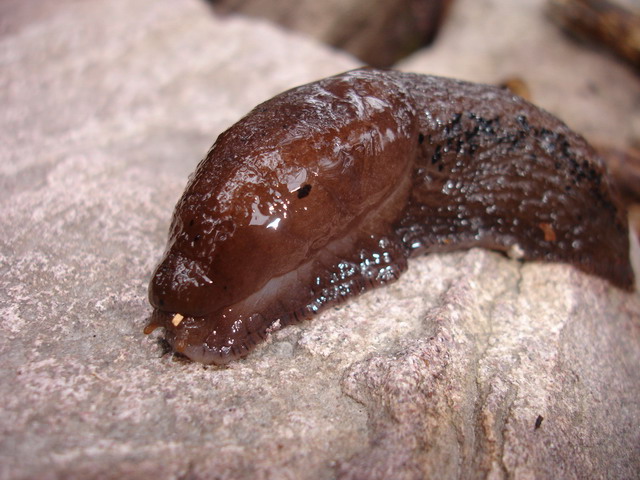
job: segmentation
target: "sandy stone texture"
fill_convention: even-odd
[[[31,12],[25,7],[0,25],[0,323],[4,333],[0,338],[0,479],[208,479],[635,478],[640,466],[640,298],[562,265],[521,264],[494,253],[479,250],[418,258],[399,282],[329,311],[312,321],[277,332],[248,358],[221,369],[179,361],[163,349],[160,331],[146,337],[141,333],[150,311],[146,298],[148,278],[163,249],[171,211],[192,170],[220,132],[256,104],[286,88],[357,66],[357,61],[306,38],[260,22],[237,17],[221,19],[196,0],[66,0],[57,7]],[[602,109],[602,124],[627,124],[611,110]],[[414,58],[416,70],[428,72],[428,60]],[[463,23],[464,11],[456,9],[452,21]]]

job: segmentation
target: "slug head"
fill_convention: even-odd
[[[246,323],[260,315],[263,329],[300,306],[281,309],[273,307],[280,304],[293,305],[294,297],[306,302],[310,286],[303,285],[302,272],[323,248],[361,226],[387,200],[392,192],[407,178],[418,144],[414,112],[401,89],[359,79],[349,81],[348,77],[298,88],[280,95],[260,106],[223,134],[197,169],[175,210],[167,250],[151,281],[149,299],[156,310],[147,331],[159,326],[167,328],[167,338],[175,348],[204,363],[223,363],[244,352],[220,353],[222,349],[249,334],[237,322]],[[169,321],[176,312],[186,319],[178,325]],[[401,209],[403,198],[393,208]]]

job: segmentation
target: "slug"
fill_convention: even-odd
[[[163,326],[171,348],[197,362],[220,364],[245,356],[271,331],[306,318],[369,289],[393,282],[406,270],[409,256],[477,247],[501,251],[522,259],[568,263],[585,272],[603,277],[616,286],[632,290],[634,281],[629,259],[627,219],[596,152],[557,118],[503,89],[431,76],[365,68],[351,71],[283,92],[257,107],[220,136],[191,177],[174,213],[165,255],[150,279],[149,298],[154,310],[144,333]]]

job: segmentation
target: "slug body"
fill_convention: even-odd
[[[222,364],[245,355],[272,330],[305,319],[326,307],[398,278],[411,256],[478,246],[508,252],[522,259],[567,262],[586,272],[602,276],[621,288],[633,288],[626,216],[610,186],[600,159],[586,142],[557,119],[509,92],[493,87],[428,76],[362,68],[290,90],[262,104],[221,135],[191,178],[175,210],[166,251],[152,278],[148,297],[154,308],[146,333],[163,326],[172,348],[198,362]]]

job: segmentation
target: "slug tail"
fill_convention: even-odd
[[[601,276],[620,288],[633,290],[634,280],[629,255],[628,227],[626,213],[607,176],[603,162],[585,140],[553,116],[510,93],[494,87],[432,77],[416,82],[415,75],[406,74],[406,81],[411,85],[420,113],[420,152],[416,164],[410,199],[395,228],[408,247],[423,252],[448,251],[476,246],[507,252],[519,249],[524,260],[566,262],[587,273]]]

